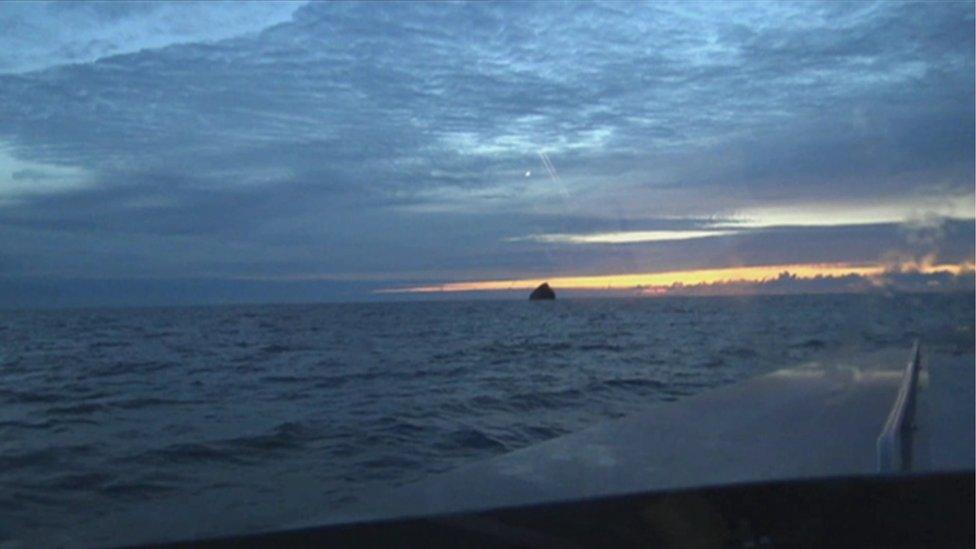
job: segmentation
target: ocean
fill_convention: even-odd
[[[101,545],[130,536],[144,524],[165,524],[172,537],[203,536],[279,528],[338,510],[370,491],[405,483],[584,428],[589,425],[811,359],[891,347],[908,348],[915,337],[939,353],[974,352],[974,294],[879,294],[730,298],[563,299],[552,302],[495,301],[235,306],[175,308],[0,311],[0,541],[39,545]]]

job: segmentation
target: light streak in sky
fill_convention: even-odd
[[[547,153],[543,151],[539,151],[539,155],[542,161],[545,168],[552,179],[554,181],[558,183],[562,183]]]

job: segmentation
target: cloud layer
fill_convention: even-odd
[[[970,3],[634,4],[163,4],[28,4],[4,10],[0,87],[0,274],[9,278],[137,278],[447,280],[509,278],[537,273],[574,274],[825,261],[881,261],[893,254],[937,254],[940,262],[972,262],[974,18]],[[913,243],[910,229],[926,218],[943,227],[937,242]],[[662,237],[710,230],[736,222],[735,233],[678,241]],[[586,234],[656,234],[652,239],[587,240]],[[829,227],[780,227],[811,216]]]
[[[200,42],[212,42],[260,31],[270,26],[288,21],[296,9],[305,3],[292,1],[220,3],[192,0],[176,2],[142,2],[121,0],[89,2],[63,1],[12,2],[5,5],[0,16],[0,73],[30,72],[64,64],[89,63],[103,58],[173,45]]]

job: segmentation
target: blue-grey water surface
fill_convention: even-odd
[[[0,312],[0,540],[50,544],[106,544],[142,522],[172,523],[174,537],[211,535],[273,528],[328,514],[371,488],[401,484],[553,437],[663,401],[669,401],[825,354],[908,346],[914,337],[945,352],[973,352],[974,295],[848,295],[745,298],[585,299],[542,303],[495,301],[301,305]]]

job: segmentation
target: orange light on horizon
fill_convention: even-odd
[[[866,277],[875,277],[891,271],[891,265],[856,265],[844,263],[817,263],[734,267],[663,272],[562,277],[454,282],[442,284],[378,290],[377,293],[425,293],[524,290],[534,288],[545,281],[555,288],[571,290],[649,290],[677,285],[687,285],[745,282],[765,282],[776,278],[785,272],[802,279],[856,275]],[[945,272],[955,275],[975,270],[972,262],[958,265],[951,264],[912,266],[911,272],[926,274]]]

